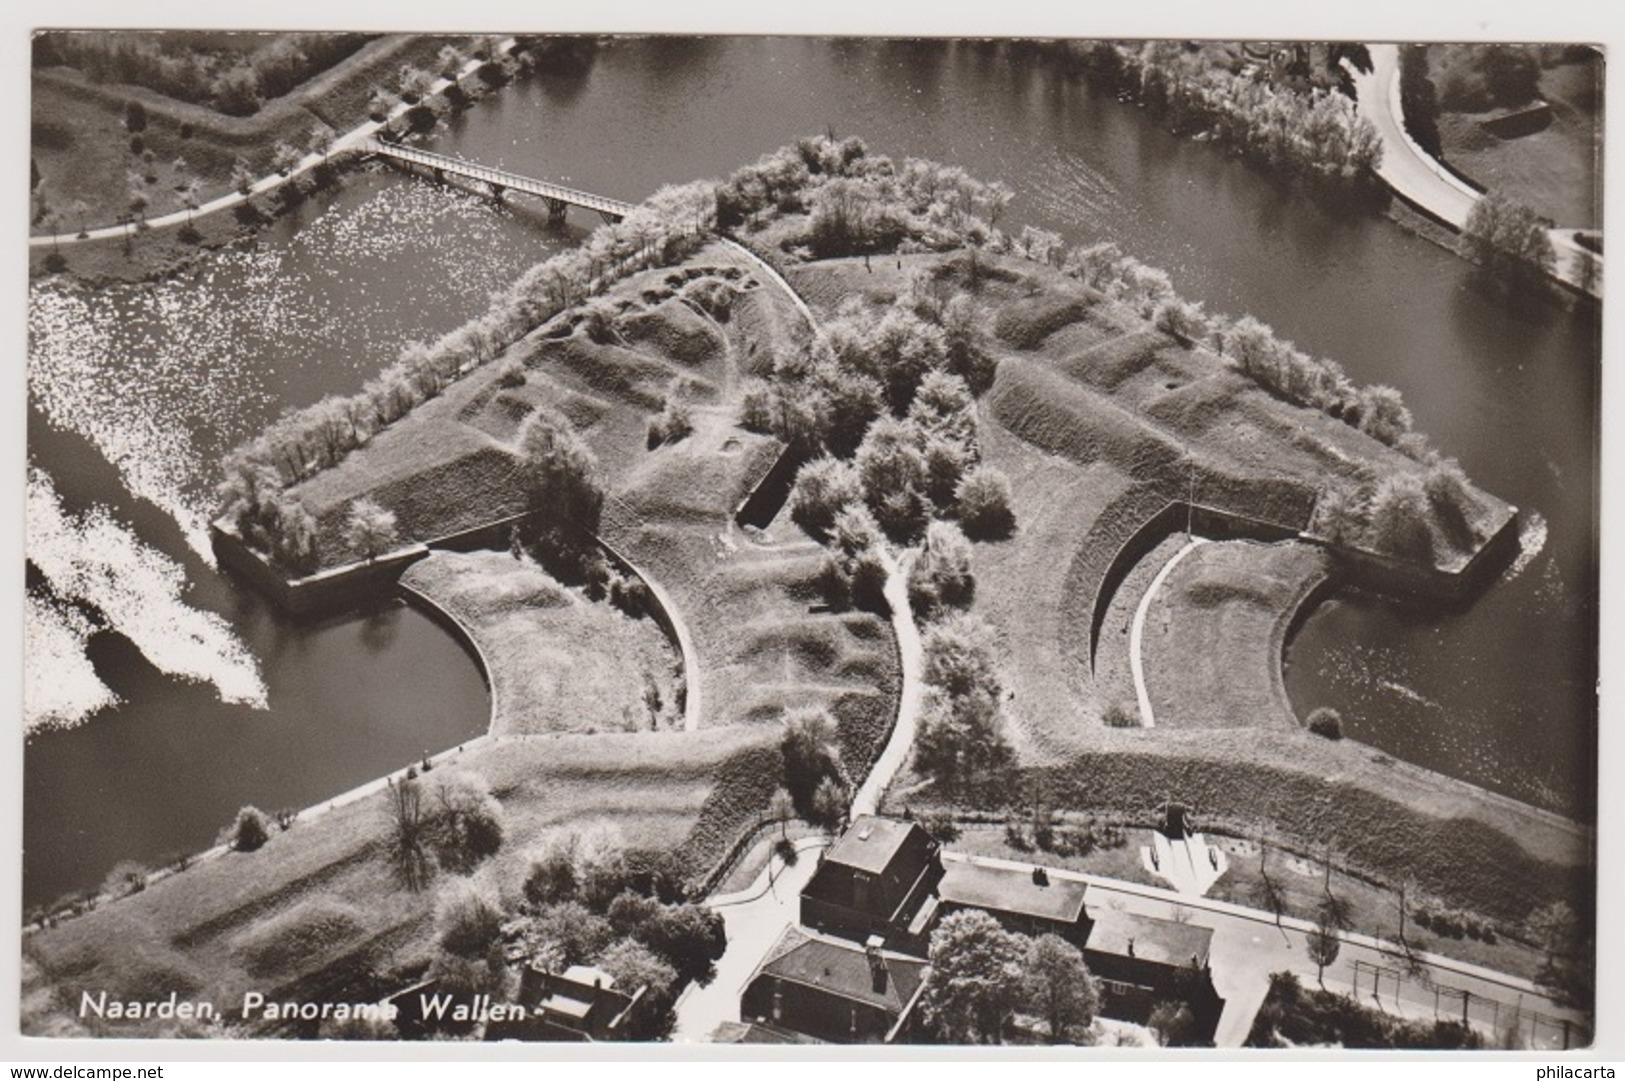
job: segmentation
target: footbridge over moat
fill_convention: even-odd
[[[484,183],[497,198],[509,190],[541,198],[547,206],[550,221],[562,221],[569,207],[575,206],[596,212],[607,222],[619,221],[635,208],[633,204],[500,170],[490,168],[458,158],[391,143],[373,140],[366,148],[372,154],[408,168],[419,167],[429,170],[437,179],[455,176]]]

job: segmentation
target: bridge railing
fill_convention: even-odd
[[[368,146],[373,153],[427,166],[485,182],[550,198],[559,199],[589,209],[624,215],[634,209],[634,204],[505,171],[490,168],[458,158],[374,140]]]

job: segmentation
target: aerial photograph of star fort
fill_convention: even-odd
[[[1604,48],[1582,43],[1256,40],[48,29],[29,36],[26,381],[19,1004],[15,1038],[801,1045],[1008,1045],[1094,1049],[1351,1049],[1578,1052],[1597,1042],[1598,732]]]

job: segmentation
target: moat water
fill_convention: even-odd
[[[1467,264],[1373,213],[1294,189],[1213,147],[1169,135],[1147,114],[1010,48],[962,43],[740,38],[614,41],[582,68],[539,75],[473,107],[433,142],[433,149],[634,201],[669,183],[722,174],[805,133],[860,134],[874,152],[951,161],[1016,191],[1003,224],[1044,226],[1075,242],[1105,238],[1170,273],[1179,291],[1217,311],[1254,314],[1309,351],[1337,358],[1357,381],[1398,386],[1424,432],[1484,487],[1521,508],[1531,526],[1515,568],[1462,611],[1402,611],[1378,598],[1338,598],[1310,616],[1288,654],[1287,684],[1296,708],[1338,707],[1348,736],[1462,779],[1585,818],[1592,814],[1596,766],[1596,430],[1600,320],[1541,302],[1510,303],[1476,281]],[[277,224],[247,249],[210,256],[178,281],[73,294],[54,284],[34,285],[31,307],[29,451],[70,520],[98,504],[134,539],[181,569],[185,587],[166,601],[215,614],[216,647],[189,678],[160,671],[116,629],[91,630],[86,651],[105,689],[122,700],[71,727],[34,733],[25,756],[25,896],[30,904],[97,883],[115,862],[203,848],[242,803],[291,807],[315,802],[479,732],[489,707],[475,667],[459,647],[419,614],[401,607],[308,623],[281,617],[241,584],[212,570],[197,550],[220,453],[288,407],[356,389],[408,340],[440,334],[482,308],[488,293],[572,238],[546,233],[531,215],[388,174],[353,178],[342,193]],[[233,705],[209,663],[258,671],[260,697]]]

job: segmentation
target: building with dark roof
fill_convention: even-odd
[[[1104,1014],[1143,1022],[1159,1000],[1179,1000],[1189,1004],[1199,1021],[1216,1020],[1222,1004],[1212,983],[1209,962],[1213,931],[1209,928],[1109,909],[1095,910],[1084,947],[1085,961],[1101,982]]]
[[[846,940],[789,927],[769,951],[746,986],[740,1003],[742,1023],[786,1030],[834,1043],[882,1043],[905,1039],[910,1032],[914,1007],[930,972],[927,961],[882,948],[877,937],[863,947]]]
[[[570,965],[562,974],[529,964],[522,970],[518,1001],[529,1009],[529,1017],[487,1027],[487,1038],[539,1041],[622,1041],[641,1038],[639,1027],[646,1012],[646,988],[621,988],[611,976],[594,966]]]
[[[984,909],[1008,929],[1027,935],[1057,934],[1081,947],[1089,934],[1085,910],[1088,888],[1085,882],[1070,878],[1052,877],[1042,868],[1027,870],[956,858],[944,861],[944,874],[937,886],[937,899],[941,915],[968,908]]]
[[[943,871],[938,843],[915,823],[864,814],[854,821],[837,842],[822,855],[819,866],[800,895],[800,922],[809,928],[865,939],[878,933],[895,949],[921,945],[932,918],[932,906],[927,904]]]

